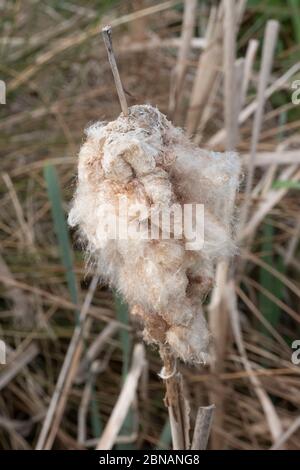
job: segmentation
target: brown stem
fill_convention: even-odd
[[[113,50],[112,43],[112,30],[111,26],[105,26],[102,30],[102,34],[105,45],[107,52],[109,61],[113,75],[121,107],[122,111],[125,116],[128,116],[128,107],[124,91],[119,73]]]
[[[170,422],[173,446],[173,450],[205,450],[207,446],[213,415],[214,405],[203,407],[199,407],[193,433],[192,444],[190,438],[190,405],[187,398],[181,373],[177,371],[176,364],[176,359],[164,345],[160,350],[160,354],[163,362],[163,368],[161,376],[164,380],[166,388],[166,393],[164,403],[168,409]]]
[[[186,450],[190,448],[190,441],[189,437],[190,425],[190,407],[184,392],[182,375],[176,370],[176,361],[171,353],[164,347],[162,347],[160,352],[163,363],[162,377],[164,380],[166,388],[166,393],[164,401],[167,408],[168,408],[172,438],[174,450]]]

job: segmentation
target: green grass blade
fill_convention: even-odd
[[[265,296],[263,292],[259,292],[259,304],[260,310],[265,319],[274,327],[276,328],[280,320],[281,310],[272,300]],[[264,240],[262,246],[262,252],[265,254],[262,258],[264,262],[268,263],[269,265],[274,266],[276,262],[273,255],[273,250],[274,228],[267,220],[263,227],[263,236]],[[268,271],[263,268],[260,268],[259,273],[259,277],[260,285],[267,291],[271,293],[276,297],[280,299],[282,296],[282,284]],[[267,336],[270,333],[262,326],[262,330]]]
[[[51,205],[51,209],[55,232],[57,237],[61,261],[64,267],[66,280],[71,300],[74,304],[78,304],[78,296],[76,279],[73,267],[73,254],[70,242],[68,229],[65,214],[63,208],[62,197],[57,172],[53,165],[46,165],[44,168],[44,178],[46,183],[49,201]],[[76,319],[78,320],[79,311],[76,311]]]
[[[279,181],[281,180],[275,180],[272,186],[273,189],[294,189],[299,190],[300,188],[300,182],[289,180]]]
[[[289,5],[292,11],[291,19],[293,24],[295,40],[296,40],[299,45],[300,43],[300,4],[299,0],[288,0]]]
[[[160,450],[166,449],[170,449],[172,441],[172,438],[170,424],[168,417],[167,419],[164,426],[160,436],[158,446],[157,444],[157,449]]]
[[[98,438],[101,436],[103,429],[103,425],[99,409],[99,404],[96,398],[96,394],[95,385],[93,382],[92,387],[92,395],[90,403],[91,423],[92,432],[94,437],[94,438]]]

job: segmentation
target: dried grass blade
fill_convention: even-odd
[[[136,394],[139,378],[145,364],[145,356],[144,347],[142,344],[138,344],[134,347],[132,364],[122,388],[121,392],[117,401],[102,435],[97,446],[97,450],[108,450],[112,448],[115,442],[119,432],[126,417],[131,404],[132,404]]]
[[[250,157],[248,165],[248,169],[246,185],[244,196],[244,203],[241,210],[240,225],[242,228],[246,223],[251,202],[250,197],[254,174],[254,163],[257,145],[258,143],[262,125],[265,101],[265,95],[270,76],[272,65],[279,29],[279,23],[271,19],[267,24],[265,32],[260,75],[258,89],[258,105],[256,111],[253,125],[253,129],[251,143]]]

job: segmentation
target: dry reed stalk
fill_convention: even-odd
[[[200,145],[203,140],[205,128],[208,122],[211,118],[214,110],[214,106],[217,95],[220,87],[221,76],[219,73],[218,75],[213,86],[202,116],[200,117],[199,124],[196,131],[194,139],[195,144]]]
[[[266,167],[270,165],[283,165],[300,164],[300,152],[297,150],[277,150],[277,149],[273,152],[257,152],[255,157],[254,164],[257,167]],[[249,154],[245,154],[241,156],[245,162],[246,166],[250,155]]]
[[[114,79],[116,88],[118,95],[122,111],[124,116],[128,116],[128,107],[127,102],[122,84],[119,73],[112,47],[112,40],[111,36],[112,32],[111,26],[107,26],[102,29],[102,34],[106,49],[107,50],[108,58],[110,64]]]
[[[288,192],[288,188],[283,188],[281,189],[270,189],[263,199],[259,204],[255,212],[249,220],[241,232],[240,231],[239,239],[242,240],[246,238],[255,231],[266,215]],[[300,171],[296,169],[298,168],[297,165],[290,165],[286,169],[282,171],[278,179],[280,181],[284,181],[288,180],[294,182],[298,182],[300,178]]]
[[[230,316],[231,324],[237,346],[245,369],[249,375],[249,379],[258,398],[264,411],[266,420],[267,421],[270,433],[275,443],[282,434],[282,425],[275,408],[271,400],[263,388],[262,385],[257,376],[254,375],[250,362],[248,359],[242,336],[240,324],[240,315],[238,311],[237,304],[234,282],[232,279],[227,285],[226,295],[226,299]]]
[[[100,439],[97,446],[97,450],[108,450],[112,448],[128,412],[130,407],[133,402],[137,392],[138,381],[141,375],[146,362],[144,347],[142,344],[136,344],[134,348],[131,368],[126,378],[120,394]]]
[[[119,326],[117,322],[112,321],[107,325],[91,344],[87,350],[85,355],[80,364],[78,371],[78,376],[76,380],[78,382],[82,377],[84,373],[91,365],[95,361],[97,357],[104,347],[109,339],[113,337],[118,330]]]
[[[185,0],[184,5],[184,11],[182,28],[181,33],[180,47],[179,48],[177,61],[171,83],[171,87],[169,101],[169,113],[171,117],[176,118],[176,114],[179,109],[182,90],[184,84],[184,80],[186,72],[188,59],[191,46],[191,40],[193,36],[196,19],[197,0]]]
[[[177,370],[176,361],[173,356],[169,351],[162,347],[160,353],[163,363],[163,368],[160,376],[164,380],[166,389],[165,404],[168,409],[173,445],[173,450],[184,450],[190,448],[190,439],[189,435],[190,431],[190,407],[184,389],[182,375]]]
[[[285,86],[285,85],[300,69],[300,61],[291,67],[280,77],[271,84],[265,91],[264,98],[265,100],[271,97],[273,93]],[[257,109],[258,105],[258,101],[257,98],[245,108],[241,112],[239,116],[239,124],[243,124]],[[221,129],[214,135],[208,140],[207,145],[210,147],[215,147],[223,143],[226,138],[226,129]]]
[[[262,61],[259,82],[257,99],[258,103],[253,124],[253,128],[251,142],[250,156],[244,197],[244,203],[241,210],[240,221],[240,227],[244,226],[247,220],[251,202],[250,198],[254,175],[254,163],[256,151],[262,126],[266,91],[271,71],[274,53],[278,35],[279,25],[278,21],[270,20],[267,24],[265,33],[262,56]]]
[[[237,22],[235,4],[234,0],[229,0],[223,3],[224,10],[223,27],[225,38],[223,52],[223,61],[225,121],[226,137],[227,137],[226,148],[229,152],[235,150],[238,133],[238,113],[241,93],[237,90],[236,44],[237,26]],[[211,298],[211,302],[209,306],[209,322],[211,330],[214,332],[215,344],[215,356],[213,361],[211,367],[215,374],[219,375],[223,372],[224,364],[224,358],[226,354],[228,331],[228,313],[227,309],[224,305],[223,299],[226,288],[227,279],[229,275],[229,262],[226,260],[218,263],[216,271],[216,283]],[[211,400],[216,403],[215,424],[215,428],[212,433],[212,438],[213,448],[217,449],[222,448],[223,442],[223,438],[218,431],[223,426],[224,416],[224,400],[218,390],[220,387],[220,383],[217,379],[214,386],[217,390],[212,390],[211,395]],[[233,211],[234,207],[234,195],[228,194],[229,202],[229,210]]]
[[[271,450],[278,450],[282,449],[285,442],[299,429],[300,425],[300,416],[298,416],[294,421],[290,427],[284,432],[278,438],[274,443],[270,449]]]
[[[215,405],[211,405],[206,407],[199,407],[196,417],[195,424],[194,433],[191,448],[191,450],[206,450],[210,433]]]
[[[236,76],[235,72],[236,50],[236,23],[235,0],[227,0],[224,4],[224,19],[223,23],[224,37],[224,53],[223,66],[224,84],[225,106],[225,126],[227,138],[226,149],[229,151],[235,150],[237,138],[237,118],[235,108],[236,110]]]
[[[238,145],[240,140],[240,136],[238,118],[243,105],[243,89],[242,91],[243,86],[243,82],[245,74],[245,58],[240,58],[235,61],[234,69],[236,92],[234,111],[235,115],[234,122],[235,122],[236,142],[236,148]]]
[[[237,25],[239,27],[241,25],[243,17],[247,4],[247,0],[239,0],[235,3],[237,3],[235,7],[236,11],[236,15]]]
[[[278,166],[274,160],[270,165],[264,173],[260,180],[252,191],[251,196],[252,199],[259,198],[262,202],[267,195],[270,190],[271,190],[272,184],[277,172]],[[282,143],[276,147],[276,151],[280,152],[285,150],[286,147],[284,143]],[[250,235],[250,240],[247,241],[252,244],[255,233],[255,229]],[[240,273],[243,269],[242,264],[244,262],[243,259],[240,264],[239,271]]]
[[[177,37],[171,38],[162,39],[157,36],[152,37],[154,38],[140,42],[132,42],[125,45],[121,45],[117,48],[119,53],[138,52],[142,52],[155,49],[173,48],[177,49],[181,49],[182,39]],[[190,49],[205,49],[206,45],[206,39],[199,37],[192,37],[190,41]]]
[[[256,117],[254,124],[254,131],[252,136],[251,159],[249,177],[248,181],[253,179],[254,163],[257,142],[262,121],[264,97],[271,68],[271,64],[277,36],[278,26],[277,22],[271,22],[265,37],[269,39],[264,41],[264,46],[263,61],[260,86],[258,96],[258,103]],[[216,338],[227,337],[228,320],[220,322],[221,315],[226,318],[228,312],[226,308],[221,313],[221,300],[225,291],[227,292],[229,284],[227,282],[228,265],[222,264],[220,267],[220,271],[219,275],[222,280],[218,285],[217,289],[219,293],[212,297],[212,304],[210,307],[210,314],[217,330]],[[234,113],[233,94],[233,90],[230,86],[231,80],[226,88],[226,74],[225,76],[225,110],[226,108],[226,92],[228,97],[228,102],[227,106],[230,119],[226,130],[226,119],[225,122],[225,134],[227,137],[227,145],[234,145],[235,141],[234,138],[236,129],[233,125],[238,125],[239,107],[237,109],[237,113]],[[229,48],[227,63],[227,68],[232,70],[233,54],[231,49],[234,42],[232,33],[228,32],[228,27],[231,22],[233,17],[232,4],[226,1],[225,8],[225,24],[227,16],[227,33],[229,37],[227,41],[225,39],[225,47]],[[216,426],[222,427],[223,419],[223,404],[219,403],[216,415]],[[219,434],[213,434],[214,444],[217,449],[222,444]],[[220,373],[220,357],[224,357],[225,351],[218,348],[219,353],[215,360],[219,362],[218,369]],[[254,54],[252,45],[251,56],[249,51],[248,57],[247,74],[249,74],[250,65]],[[241,88],[241,101],[242,103],[244,93],[247,86],[248,78],[244,74],[245,78],[243,88]],[[263,399],[259,393],[260,398],[266,403],[271,404],[264,394]],[[217,307],[213,307],[216,297],[218,302]],[[242,217],[242,223],[246,212],[245,208]],[[247,199],[247,189],[246,192],[245,207]],[[232,23],[229,28],[234,30]],[[220,330],[220,325],[224,327]],[[234,124],[231,122],[235,119]],[[271,407],[267,406],[266,410]]]
[[[9,362],[0,375],[0,390],[7,386],[14,378],[18,374],[39,354],[39,350],[36,344],[32,343],[24,350],[22,352],[19,357],[15,357],[13,362]]]
[[[226,289],[226,285],[229,273],[229,263],[225,260],[218,263],[216,270],[215,281],[215,286],[212,292],[210,303],[208,308],[209,316],[209,324],[210,330],[214,332],[214,355],[211,364],[211,369],[215,377],[214,384],[210,392],[210,398],[216,407],[213,430],[212,428],[212,445],[213,449],[221,449],[223,445],[223,437],[218,431],[223,427],[224,415],[224,398],[220,391],[222,389],[220,380],[217,378],[224,372],[224,362],[226,355],[226,350],[228,346],[228,327],[229,321],[227,308],[223,301],[223,297]]]
[[[51,399],[43,425],[36,445],[36,450],[46,450],[51,448],[59,428],[59,427],[67,401],[68,394],[78,369],[79,362],[83,347],[83,338],[85,321],[98,281],[98,277],[96,274],[93,278],[81,310],[79,317],[79,321],[74,330],[74,332],[58,378],[54,392]]]
[[[186,391],[182,375],[177,369],[176,361],[173,355],[165,348],[161,346],[160,353],[163,363],[163,368],[161,372],[160,377],[164,380],[166,391],[164,402],[168,410],[173,446],[173,450],[205,450],[207,447],[213,416],[215,406],[213,405],[206,407],[199,407],[197,413],[194,429],[192,431],[190,419],[191,410]],[[191,430],[192,432],[192,443],[190,438]]]
[[[221,45],[222,31],[220,20],[221,11],[220,7],[219,12],[213,7],[211,11],[205,39],[206,39],[207,45],[205,49],[200,55],[196,73],[191,94],[190,101],[185,124],[187,132],[189,136],[193,135],[197,128],[200,119],[204,111],[210,92],[218,74],[219,69],[221,66],[222,49]]]
[[[242,109],[245,103],[250,82],[254,64],[258,47],[259,43],[256,39],[251,39],[248,44],[248,45],[245,57],[244,75],[242,87],[241,104]]]
[[[81,400],[80,405],[78,409],[78,421],[77,440],[80,444],[89,446],[94,447],[97,445],[98,439],[92,444],[87,440],[87,417],[92,396],[93,387],[96,381],[97,376],[105,371],[108,365],[111,355],[111,350],[108,349],[102,361],[96,360],[89,364],[89,368],[90,374],[86,381]]]
[[[87,381],[84,387],[79,408],[78,409],[78,421],[77,440],[79,443],[84,445],[87,440],[87,435],[86,424],[89,407],[92,398],[92,394],[94,379],[94,363],[91,366],[91,377]]]

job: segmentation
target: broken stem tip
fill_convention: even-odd
[[[102,34],[104,42],[106,48],[109,61],[113,75],[121,107],[122,111],[125,116],[128,116],[129,112],[124,90],[122,84],[117,65],[113,50],[112,43],[112,30],[111,26],[107,25],[102,30]]]

